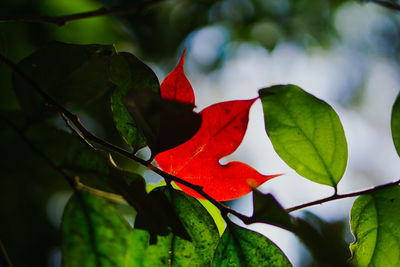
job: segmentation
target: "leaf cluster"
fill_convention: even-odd
[[[14,69],[13,84],[22,111],[13,114],[0,114],[6,129],[12,129],[35,152],[71,184],[74,193],[65,208],[62,223],[62,261],[64,266],[289,266],[290,262],[281,250],[268,238],[233,223],[230,216],[234,215],[246,224],[265,223],[285,229],[297,235],[319,262],[325,266],[343,266],[349,264],[360,266],[374,265],[379,266],[399,264],[398,250],[390,249],[399,246],[399,231],[395,230],[400,219],[394,215],[398,209],[399,195],[397,183],[384,185],[374,190],[360,191],[351,213],[351,226],[357,241],[351,246],[352,256],[350,261],[329,253],[336,248],[326,239],[327,235],[323,228],[290,214],[296,207],[285,210],[273,196],[253,189],[253,216],[245,216],[219,202],[214,191],[207,191],[205,186],[217,188],[217,194],[227,188],[236,188],[228,184],[224,188],[217,184],[217,178],[230,179],[215,173],[215,184],[207,180],[204,186],[187,180],[191,170],[184,173],[174,170],[159,169],[150,162],[159,155],[167,155],[178,161],[179,153],[170,152],[195,140],[205,126],[210,126],[206,112],[193,113],[193,103],[163,98],[157,77],[149,67],[132,54],[116,51],[112,46],[94,45],[77,45],[52,42],[40,48],[16,65],[2,55],[1,60]],[[339,117],[330,105],[294,85],[279,85],[259,90],[259,97],[263,107],[266,131],[278,155],[301,176],[314,182],[331,186],[335,192],[330,201],[348,196],[337,194],[337,186],[345,172],[347,161],[347,142]],[[97,100],[108,110],[115,126],[125,143],[122,148],[99,137],[86,127],[71,110],[84,110]],[[168,185],[147,192],[145,181],[138,170],[125,168],[121,155],[129,162],[134,161],[161,175]],[[218,107],[227,106],[214,114],[220,120],[219,114],[243,107],[241,125],[216,128],[230,133],[247,126],[248,111],[254,100],[219,103]],[[227,224],[221,237],[213,218],[198,200],[194,198],[194,194],[208,200],[218,208]],[[392,127],[394,144],[400,155],[400,97],[394,104],[392,115]],[[133,207],[136,214],[134,224],[130,225],[115,205],[115,196],[122,197],[116,202]],[[238,181],[250,183],[255,170],[241,164]],[[149,159],[140,159],[135,153],[147,145],[152,152]],[[238,146],[232,146],[215,153],[223,156]],[[184,186],[183,192],[173,188],[171,182]],[[62,119],[66,126],[60,128],[56,122]],[[234,197],[238,197],[250,191],[246,189]],[[206,181],[205,177],[198,176],[199,182]],[[237,140],[230,141],[241,143],[240,133]],[[207,136],[204,145],[211,142]]]

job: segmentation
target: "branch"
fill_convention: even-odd
[[[165,0],[153,0],[143,3],[134,5],[124,6],[120,6],[112,8],[108,8],[102,7],[97,10],[79,13],[61,16],[18,16],[14,15],[6,16],[0,16],[0,22],[22,22],[45,23],[54,24],[60,26],[64,26],[67,22],[84,19],[96,17],[109,16],[118,16],[137,13],[145,12],[152,8]]]
[[[58,166],[43,152],[34,145],[25,135],[22,130],[18,128],[15,124],[1,114],[0,115],[0,119],[1,119],[12,129],[17,133],[20,137],[30,148],[30,149],[38,155],[45,161],[66,180],[71,187],[72,189],[76,190],[76,185],[75,180],[64,171]]]
[[[0,241],[0,265],[3,266],[7,267],[11,267],[13,266],[11,262],[4,246],[1,240]]]
[[[398,185],[400,182],[400,178],[399,180],[385,184],[381,185],[368,189],[354,192],[346,194],[335,194],[329,197],[307,203],[302,204],[291,208],[285,209],[288,213],[301,209],[309,207],[320,204],[323,204],[330,201],[337,200],[345,198],[353,197],[371,193],[394,185]]]
[[[165,172],[148,162],[135,156],[134,154],[99,138],[86,129],[77,116],[55,101],[52,97],[42,90],[38,84],[21,70],[18,66],[0,54],[0,61],[4,62],[9,66],[25,80],[51,105],[55,107],[61,115],[65,121],[67,126],[80,138],[84,141],[90,144],[88,141],[92,141],[103,146],[107,149],[121,154],[139,163],[163,177],[168,184],[171,181],[177,182],[190,188],[209,201],[219,209],[224,219],[229,223],[230,219],[227,215],[232,214],[247,224],[263,222],[255,218],[244,215],[222,204],[203,191],[203,187],[188,182]],[[324,251],[329,251],[325,241],[319,232],[302,219],[290,217],[293,222],[289,225],[274,224],[274,225],[292,232],[298,236],[310,249],[317,258],[322,262],[331,262],[332,258],[325,255]],[[334,200],[366,194],[400,183],[400,180],[394,182],[375,187],[370,189],[342,195],[337,195],[335,189],[335,194],[329,197],[294,207],[286,210],[289,213],[294,211],[300,209]],[[96,254],[97,253],[96,240],[88,211],[84,201],[80,194],[76,194],[82,204],[83,211],[87,220],[89,227],[90,243]],[[64,172],[31,143],[15,125],[7,119],[3,118],[6,122],[22,136],[35,151],[42,154],[48,163],[63,174]],[[310,241],[309,236],[313,236],[317,241]],[[76,182],[74,179],[74,189],[79,193],[76,189]]]
[[[245,221],[249,222],[250,218],[239,213],[227,207],[214,199],[202,190],[204,189],[201,186],[195,185],[175,176],[168,174],[152,164],[142,159],[137,157],[132,153],[99,138],[89,131],[85,127],[80,121],[78,116],[72,113],[67,109],[52,98],[52,97],[42,90],[40,86],[30,77],[23,72],[17,65],[1,54],[0,55],[0,61],[4,62],[18,74],[36,90],[48,103],[56,108],[66,123],[66,124],[72,131],[86,142],[91,141],[103,146],[110,151],[114,151],[135,161],[153,171],[168,181],[173,181],[189,187],[204,197],[217,207],[221,212],[226,214],[231,213]],[[56,166],[51,165],[57,169],[60,169]],[[72,178],[75,187],[75,180]],[[51,164],[51,160],[48,160],[49,164]],[[76,128],[72,127],[71,122]]]
[[[67,118],[76,128],[84,139],[92,141],[105,147],[110,150],[114,151],[130,158],[143,165],[146,165],[146,161],[137,157],[131,153],[108,142],[99,138],[89,131],[80,121],[79,117],[71,112],[63,106],[61,105],[53,98],[42,90],[40,86],[30,77],[23,72],[17,65],[1,54],[0,55],[0,60],[6,64],[25,80],[25,81],[29,83],[33,89],[35,89],[48,104],[56,108],[63,118]],[[68,128],[72,126],[67,123]],[[75,131],[75,129],[72,130]]]
[[[396,3],[388,1],[382,0],[360,0],[363,2],[368,3],[366,2],[371,2],[385,7],[393,10],[400,11],[400,5]]]
[[[98,254],[95,235],[94,231],[93,224],[91,217],[89,216],[89,212],[86,204],[84,201],[80,191],[78,189],[78,184],[76,180],[62,169],[54,162],[42,151],[33,144],[25,135],[22,130],[17,127],[16,125],[1,114],[0,113],[0,118],[7,124],[8,124],[10,128],[14,130],[21,138],[31,149],[34,152],[39,156],[56,171],[66,180],[73,190],[82,208],[82,211],[87,222],[88,226],[90,245],[95,253]],[[99,264],[97,256],[96,258],[96,264]],[[1,53],[0,56],[1,59]]]
[[[232,214],[239,218],[246,224],[256,223],[256,221],[252,218],[233,210],[219,202],[203,191],[203,187],[190,183],[180,178],[167,173],[150,163],[142,159],[137,157],[132,153],[99,138],[85,128],[85,127],[80,121],[78,116],[72,113],[53,99],[53,98],[43,91],[38,84],[22,71],[20,70],[18,66],[0,54],[0,60],[4,62],[9,66],[32,86],[49,104],[54,106],[62,116],[68,127],[86,142],[92,141],[103,146],[110,151],[114,151],[135,161],[151,170],[161,176],[167,181],[174,181],[190,188],[195,191],[218,208],[223,215]],[[331,201],[366,194],[400,183],[400,180],[393,182],[365,190],[341,195],[335,194],[329,197],[290,208],[285,210],[289,213],[301,209]],[[76,128],[72,127],[71,122]]]

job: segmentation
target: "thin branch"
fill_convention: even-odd
[[[34,88],[48,104],[56,108],[65,120],[65,116],[75,126],[84,139],[92,141],[109,149],[110,150],[114,151],[134,160],[142,165],[146,166],[146,161],[142,159],[137,157],[131,153],[108,142],[99,138],[89,131],[80,121],[79,117],[71,112],[52,98],[51,96],[44,92],[38,84],[30,77],[23,72],[17,65],[1,54],[0,55],[0,60],[6,64],[12,69]],[[67,126],[70,127],[70,126],[67,122]]]
[[[154,0],[143,3],[134,5],[124,6],[120,6],[112,8],[108,8],[102,7],[97,10],[79,13],[61,16],[18,16],[14,15],[6,16],[0,16],[0,22],[22,22],[41,23],[45,23],[54,24],[60,26],[64,26],[68,22],[84,19],[96,17],[109,16],[118,16],[138,13],[145,12],[157,5],[166,0]]]
[[[0,119],[2,120],[19,135],[22,140],[30,147],[30,149],[38,155],[45,161],[66,180],[71,187],[72,189],[76,190],[76,185],[75,180],[64,171],[58,166],[43,152],[35,146],[15,124],[1,114],[0,115]]]
[[[79,181],[79,177],[75,177],[76,185],[77,183],[77,188],[81,191],[86,191],[93,195],[95,195],[108,200],[115,203],[120,204],[128,205],[127,201],[119,194],[116,194],[99,190],[95,188],[88,186],[84,184]]]
[[[13,266],[5,248],[1,240],[0,241],[0,266],[11,267]]]
[[[75,179],[67,173],[55,163],[42,151],[33,144],[25,135],[22,130],[18,128],[15,124],[1,114],[0,113],[0,118],[7,124],[8,124],[10,128],[14,130],[21,138],[30,148],[34,152],[39,156],[56,171],[66,180],[73,190],[76,196],[78,201],[81,205],[83,213],[88,225],[89,237],[90,246],[93,250],[95,254],[99,254],[97,247],[96,237],[94,232],[93,223],[89,214],[87,206],[82,196],[80,191],[78,189],[78,185]],[[99,266],[99,260],[96,256],[96,265]]]
[[[89,131],[85,127],[80,121],[78,116],[72,113],[67,109],[52,98],[52,97],[42,90],[40,86],[32,79],[22,71],[19,67],[0,53],[0,60],[4,62],[25,80],[43,97],[47,103],[55,107],[62,116],[68,127],[86,142],[91,141],[103,146],[109,150],[116,152],[137,162],[158,174],[168,181],[173,181],[179,183],[192,189],[208,200],[223,212],[227,214],[230,213],[244,220],[249,221],[249,218],[229,208],[217,201],[202,190],[204,189],[201,186],[195,185],[175,176],[169,174],[163,171],[152,164],[136,156],[130,152],[125,150],[99,138]],[[76,129],[69,123],[70,121],[76,128]]]
[[[361,1],[366,3],[369,2],[377,4],[393,10],[400,11],[400,5],[396,3],[388,1],[382,0],[363,0]]]
[[[291,208],[285,209],[288,213],[301,209],[324,203],[331,201],[336,200],[353,197],[371,193],[380,190],[394,185],[398,185],[400,182],[400,178],[399,180],[385,184],[381,185],[368,189],[354,192],[346,194],[337,194],[321,199],[307,203],[302,204]]]
[[[22,71],[16,65],[1,54],[0,55],[0,60],[4,62],[9,66],[32,86],[49,104],[54,106],[62,115],[67,124],[68,127],[86,142],[91,141],[101,145],[108,149],[110,151],[114,151],[135,161],[151,170],[161,176],[167,181],[173,181],[181,184],[195,191],[218,208],[223,215],[232,214],[239,218],[246,224],[256,223],[257,221],[230,208],[217,201],[209,195],[203,191],[203,187],[193,184],[173,175],[167,173],[150,163],[142,159],[137,157],[132,153],[116,146],[106,141],[99,138],[86,129],[84,125],[80,121],[77,115],[73,114],[63,106],[59,104],[50,96],[42,90],[38,84]],[[400,183],[400,180],[382,185],[369,189],[341,195],[335,194],[329,197],[290,208],[285,210],[289,213],[301,209],[331,201],[366,194]],[[72,127],[71,122],[76,128]]]

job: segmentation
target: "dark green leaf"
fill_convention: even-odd
[[[143,194],[147,195],[145,190],[144,179],[139,175],[125,170],[119,169],[110,162],[109,154],[104,151],[92,147],[76,136],[55,128],[46,122],[34,124],[27,132],[27,137],[35,144],[40,147],[47,157],[51,158],[57,165],[72,176],[78,176],[80,182],[87,186],[101,190],[121,194],[128,190],[133,195],[135,201],[128,202],[137,210],[139,203],[144,202],[139,200]],[[136,206],[132,203],[138,203]]]
[[[392,113],[391,123],[392,135],[395,147],[396,147],[397,152],[399,155],[400,157],[400,94],[399,94],[393,106]]]
[[[380,190],[370,194],[361,196],[355,200],[351,213],[351,228],[356,240],[350,247],[353,255],[351,262],[354,266],[400,266],[400,200],[400,189],[398,185],[394,185],[385,189]]]
[[[290,216],[282,207],[277,201],[271,194],[263,194],[259,191],[253,188],[253,212],[252,219],[256,222],[260,222],[269,224],[277,226],[286,229],[290,228],[291,221]]]
[[[203,206],[194,198],[189,196],[181,191],[173,190],[171,195],[167,190],[165,193],[170,201],[174,204],[174,208],[183,226],[186,230],[191,240],[191,241],[186,240],[175,234],[171,233],[166,236],[157,236],[157,244],[147,245],[150,241],[150,235],[146,232],[135,229],[134,234],[136,247],[135,250],[144,251],[142,258],[144,266],[209,266],[219,239],[219,234],[216,226],[212,218]],[[157,189],[158,192],[162,192],[163,189]]]
[[[109,182],[118,194],[122,195],[127,202],[139,213],[148,212],[150,207],[148,201],[149,203],[149,198],[146,189],[146,185],[143,177],[135,173],[133,173],[120,169],[116,167],[110,167],[110,173]]]
[[[119,131],[126,142],[136,151],[146,146],[147,144],[146,140],[142,133],[137,128],[137,123],[128,111],[122,101],[124,97],[131,93],[137,93],[143,91],[150,91],[155,93],[159,93],[159,83],[157,78],[153,71],[146,65],[132,54],[126,53],[120,53],[112,58],[110,68],[110,73],[111,81],[118,87],[111,97],[111,106],[116,126]]]
[[[82,192],[78,195],[74,194],[69,201],[64,211],[62,225],[62,244],[61,248],[62,252],[62,262],[64,267],[85,266],[89,267],[108,266],[112,267],[123,266],[137,266],[133,263],[134,258],[130,256],[132,252],[131,241],[131,229],[127,222],[121,217],[117,209],[105,200],[85,192]]]
[[[265,127],[269,137],[278,155],[291,167],[299,174],[315,182],[328,185],[335,187],[343,175],[347,164],[347,144],[342,125],[337,114],[327,103],[307,93],[297,86],[291,85],[281,85],[263,89],[259,91],[264,111]]]
[[[348,266],[348,260],[351,255],[348,245],[344,239],[348,226],[348,221],[345,219],[338,221],[325,221],[314,214],[304,210],[303,215],[304,218],[302,222],[298,221],[302,219],[296,218],[294,223],[295,229],[294,233],[300,237],[303,244],[307,245],[315,260],[319,262],[321,266]]]
[[[130,114],[134,117],[137,125],[145,137],[154,157],[158,153],[175,147],[189,140],[197,131],[200,127],[201,123],[201,115],[193,112],[193,106],[188,104],[181,103],[164,100],[157,94],[150,92],[143,91],[138,93],[130,94],[125,97],[123,101]]]
[[[80,181],[86,185],[107,191],[113,191],[108,182],[109,169],[111,165],[108,158],[108,154],[103,151],[96,150],[85,143],[76,136],[68,133],[62,130],[57,129],[47,122],[43,121],[44,122],[37,123],[26,129],[26,135],[28,139],[38,147],[40,147],[41,151],[56,164],[61,168],[66,171],[72,176],[78,176]]]
[[[60,104],[64,105],[68,103],[85,103],[104,94],[113,85],[109,82],[108,75],[108,67],[110,56],[115,53],[113,46],[95,45],[75,45],[56,42],[51,42],[39,48],[32,54],[21,61],[18,66],[21,70],[38,83],[42,90],[54,98]],[[38,93],[23,79],[18,74],[14,73],[13,78],[14,89],[21,105],[27,116],[35,119],[54,114],[55,110],[48,106]]]
[[[346,262],[348,258],[348,249],[342,238],[343,234],[338,232],[335,228],[335,224],[326,223],[311,213],[306,213],[306,220],[290,216],[279,204],[272,195],[268,194],[265,195],[256,190],[253,191],[254,212],[252,218],[256,222],[262,222],[277,226],[292,232],[298,236],[302,242],[306,245],[313,256],[315,261],[317,261],[323,266],[347,266]],[[309,223],[311,217],[314,223]]]
[[[262,235],[230,223],[227,227],[219,242],[217,249],[216,249],[212,265],[216,267],[233,266],[252,266],[256,267],[263,266],[291,266],[291,264],[282,251],[271,241]]]

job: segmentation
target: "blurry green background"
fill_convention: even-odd
[[[207,1],[176,0],[162,2],[146,12],[129,16],[92,18],[71,22],[62,27],[40,23],[0,22],[0,52],[16,63],[50,40],[81,44],[114,44],[117,50],[131,52],[150,65],[161,79],[173,68],[183,49],[188,47],[186,71],[195,91],[198,108],[223,100],[255,97],[258,89],[277,83],[294,83],[330,103],[338,112],[344,125],[349,144],[349,167],[340,190],[346,192],[392,180],[400,175],[399,162],[391,143],[389,125],[390,109],[399,88],[399,55],[400,12],[386,9],[374,4],[364,4],[354,1],[331,0],[241,0]],[[1,154],[0,205],[0,237],[14,266],[60,266],[59,246],[60,242],[59,226],[63,207],[69,196],[69,189],[64,180],[30,149],[5,123],[0,123]],[[249,126],[255,134],[245,139],[247,146],[241,146],[240,151],[228,159],[239,159],[251,164],[265,173],[287,173],[280,181],[273,181],[262,187],[263,191],[273,192],[286,207],[327,195],[330,189],[307,181],[290,170],[274,153],[270,145],[259,149],[260,145],[268,142],[263,131],[260,111],[258,106],[253,113],[258,115],[258,123]],[[64,15],[97,9],[103,5],[116,6],[132,2],[127,0],[112,1],[68,0],[2,0],[0,4],[0,16],[20,15]],[[11,83],[11,71],[0,62],[0,112],[26,131],[26,135],[37,145],[52,148],[51,155],[61,155],[64,149],[43,129],[30,129],[20,117],[20,108]],[[77,110],[86,125],[101,136],[118,144],[122,143],[108,118],[109,106],[104,107],[105,99],[88,106],[84,111]],[[312,211],[328,221],[326,233],[335,233],[347,242],[352,241],[347,222],[352,199],[338,206],[328,205],[324,211],[319,207]],[[267,234],[282,248],[296,266],[308,266],[314,264],[295,238],[282,231],[257,226],[257,230]],[[232,204],[245,213],[250,205],[247,197]],[[146,180],[156,183],[159,178],[145,172]],[[346,245],[338,241],[342,247]]]

